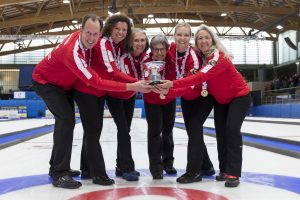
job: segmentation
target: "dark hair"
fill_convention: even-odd
[[[103,27],[103,20],[98,16],[94,14],[89,14],[91,15],[87,15],[83,17],[81,26],[82,30],[84,28],[87,21],[88,20],[90,19],[94,22],[98,21],[100,25],[100,33]]]
[[[169,44],[168,40],[165,35],[161,34],[157,34],[159,35],[155,35],[151,40],[150,45],[151,52],[153,50],[154,46],[158,45],[156,44],[160,44],[164,45],[164,47],[168,50],[170,45]]]
[[[130,42],[128,46],[129,47],[124,47],[126,52],[133,52],[133,42],[135,33],[138,33],[139,32],[144,34],[146,39],[146,45],[144,50],[143,51],[143,52],[147,52],[147,49],[148,51],[150,45],[149,44],[149,40],[147,36],[145,31],[143,29],[139,28],[132,28],[132,33],[130,38]]]
[[[125,15],[121,14],[116,14],[109,17],[105,20],[105,22],[104,26],[102,30],[102,37],[110,37],[112,30],[118,22],[123,22],[127,24],[127,33],[125,38],[122,42],[123,46],[123,50],[126,51],[126,49],[124,49],[124,47],[129,46],[131,34],[132,34],[132,27],[133,25],[130,19],[130,18]]]

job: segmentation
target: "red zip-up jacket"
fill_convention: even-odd
[[[165,105],[174,100],[175,100],[176,96],[170,95],[169,96],[167,95],[165,99],[161,99],[159,94],[158,94],[154,92],[144,93],[143,96],[144,102],[148,104],[152,104]],[[164,62],[166,62],[163,70],[161,71],[160,72],[161,76],[161,80],[175,80],[176,76],[175,73],[177,72],[171,72],[172,69],[170,68],[168,64],[169,64],[167,60]],[[148,61],[154,61],[152,57],[152,55],[150,52],[150,57]],[[146,68],[144,64],[144,72]],[[144,78],[147,79],[147,77]]]
[[[199,57],[196,51],[193,47],[189,47],[189,51],[185,62],[185,68],[184,77],[192,75],[192,71],[198,72],[202,63],[202,61]],[[186,100],[193,100],[200,96],[201,94],[202,88],[202,84],[198,84],[198,85],[191,87],[186,87],[185,89],[181,89],[173,91],[170,91],[170,98],[171,97],[175,95],[177,96],[181,96]],[[170,49],[167,56],[168,56],[171,68],[175,69],[171,72],[175,72],[174,76],[176,77],[176,45],[175,43],[171,43]],[[178,66],[181,66],[184,59],[184,56],[179,59],[178,60]],[[172,94],[174,95],[171,95],[172,92],[176,92]],[[182,73],[180,69],[179,69],[181,74]]]
[[[249,88],[245,81],[241,75],[237,70],[229,58],[225,58],[223,53],[215,49],[213,53],[206,58],[207,62],[207,65],[201,69],[198,73],[192,76],[187,77],[183,79],[174,81],[173,85],[175,89],[178,88],[191,86],[199,84],[207,81],[208,87],[208,92],[213,95],[218,102],[222,104],[227,104],[234,98],[246,95],[250,92]]]
[[[121,56],[119,65],[117,66],[120,71],[125,74],[129,76],[137,79],[141,79],[142,75],[142,66],[145,62],[149,61],[150,56],[146,53],[144,52],[137,58],[139,59],[133,58],[135,57],[131,54],[129,53],[124,54]],[[112,97],[125,100],[130,98],[136,94],[136,92],[129,91],[127,92],[108,92],[107,95]]]
[[[97,74],[89,65],[92,59],[93,59],[91,55],[90,50],[85,50],[80,40],[80,30],[64,38],[61,44],[56,47],[39,63],[38,63],[33,72],[32,76],[33,80],[41,84],[45,84],[49,83],[60,87],[65,90],[69,90],[79,79],[87,85],[99,90],[126,91],[126,84],[114,82],[100,78]]]
[[[91,62],[92,69],[94,69],[97,74],[104,79],[112,80],[129,83],[135,82],[138,80],[136,79],[126,75],[120,71],[117,67],[117,66],[111,43],[110,42],[108,38],[104,37],[100,37],[96,45],[93,47],[92,52],[92,58],[93,58]],[[85,83],[80,81],[77,81],[75,85],[73,86],[76,90],[96,96],[100,97],[106,95],[107,93],[106,91],[102,90],[93,90],[93,88],[88,87],[87,88]],[[121,52],[122,44],[120,44],[116,49],[118,53],[119,50],[121,55]],[[133,92],[128,92],[131,93]]]

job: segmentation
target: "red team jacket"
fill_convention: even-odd
[[[120,71],[125,74],[136,79],[140,79],[139,80],[143,79],[142,71],[142,67],[145,62],[149,61],[150,56],[146,53],[144,52],[140,54],[141,55],[137,58],[133,58],[135,57],[131,54],[129,53],[124,54],[121,56],[119,65],[117,66]],[[112,97],[125,100],[130,98],[136,94],[136,92],[132,92],[130,91],[128,92],[108,92],[108,95]]]
[[[169,95],[171,96],[166,96],[166,98],[165,99],[161,99],[159,94],[158,94],[154,92],[151,92],[143,94],[143,98],[145,103],[149,104],[153,104],[166,105],[166,104],[171,102],[171,101],[175,100],[176,97]],[[166,61],[164,68],[160,73],[161,75],[161,79],[164,80],[176,80],[174,79],[176,78],[171,76],[175,74],[173,73],[168,73],[168,70],[170,70],[170,67],[167,65],[170,64]],[[153,61],[152,54],[150,53],[148,62],[149,61]],[[147,77],[144,78],[147,79]],[[144,69],[146,68],[145,66]]]
[[[189,47],[189,51],[186,58],[185,65],[185,70],[184,74],[180,69],[179,73],[183,73],[184,77],[193,75],[192,71],[198,72],[201,67],[202,62],[198,55],[196,51],[193,47]],[[182,88],[173,90],[172,88],[167,96],[173,97],[174,96],[181,96],[186,100],[193,100],[200,96],[201,94],[202,88],[202,84],[198,84],[198,85],[190,87]],[[175,73],[173,76],[177,77],[176,76],[176,44],[172,43],[169,51],[167,56],[169,60],[170,65],[172,69],[172,73]],[[184,56],[180,58],[179,58],[177,62],[178,62],[178,66],[181,66],[185,56]]]
[[[203,82],[207,81],[208,87],[208,92],[213,95],[218,102],[222,104],[227,104],[234,98],[246,95],[250,92],[249,88],[245,81],[241,75],[236,69],[232,62],[227,58],[225,58],[223,53],[217,50],[215,50],[211,55],[207,57],[207,65],[200,70],[197,74],[188,77],[184,79],[174,81],[173,84],[174,88],[178,88],[196,85]]]
[[[45,84],[49,83],[64,88],[62,89],[66,90],[70,89],[79,79],[83,82],[85,87],[89,86],[94,88],[98,90],[126,91],[126,83],[118,83],[107,80],[104,80],[98,76],[98,75],[89,65],[94,58],[90,55],[90,50],[85,50],[80,40],[80,31],[78,31],[66,37],[62,42],[62,43],[52,50],[35,68],[32,75],[33,80],[41,84]]]
[[[121,73],[117,67],[116,62],[112,48],[113,48],[108,38],[104,37],[100,37],[96,45],[93,47],[92,52],[92,56],[93,58],[91,62],[92,69],[100,76],[104,79],[120,81],[121,82],[133,82],[137,81],[137,79],[129,77],[122,73]],[[85,83],[81,81],[77,81],[75,85],[73,87],[78,90],[85,93],[100,97],[106,95],[107,93],[106,91],[102,90],[97,90],[99,91],[93,90],[93,88],[88,87],[87,88]],[[121,45],[120,45],[117,50],[116,52],[121,51]],[[130,93],[135,93],[133,92],[127,92]]]

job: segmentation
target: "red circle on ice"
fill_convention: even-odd
[[[131,197],[145,195],[145,196],[150,195],[157,195],[174,198],[175,199],[187,200],[188,199],[207,200],[211,199],[218,200],[228,200],[228,199],[220,195],[205,191],[198,190],[192,189],[179,188],[159,187],[130,187],[128,188],[119,188],[95,191],[78,195],[78,196],[73,197],[69,200],[79,200],[98,199],[100,200],[113,199],[115,200],[127,197]]]

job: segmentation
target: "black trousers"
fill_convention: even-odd
[[[214,110],[214,116],[216,132],[218,153],[219,165],[220,172],[226,173],[234,176],[241,177],[242,161],[242,146],[243,144],[241,132],[241,127],[244,120],[247,114],[250,105],[251,99],[250,94],[233,99],[230,103],[226,104],[222,104],[216,103]]]
[[[82,149],[81,154],[81,162],[80,166],[81,170],[89,172],[91,176],[102,176],[106,174],[105,164],[100,143],[100,138],[103,125],[103,114],[104,110],[105,96],[101,97],[97,97],[93,95],[91,95],[74,90],[73,95],[79,109],[80,115],[81,120],[84,132],[83,139]]]
[[[132,156],[131,145],[131,138],[130,134],[131,128],[130,129],[133,116],[135,103],[135,96],[131,97],[131,98],[126,100],[114,98],[108,96],[106,99],[107,105],[112,116],[117,127],[117,153],[116,166],[122,170],[124,172],[129,172],[134,171],[135,168],[134,163]]]
[[[206,146],[204,142],[203,133],[203,125],[212,110],[215,100],[211,94],[206,97],[201,96],[196,99],[191,101],[181,98],[181,104],[184,120],[185,125],[188,136],[187,163],[186,172],[200,173],[202,169],[203,170],[207,170],[212,169],[213,165],[209,157]]]
[[[173,166],[174,159],[173,155],[174,149],[173,133],[173,129],[175,121],[176,101],[175,100],[165,105],[151,104],[145,103],[145,109],[146,117],[148,125],[148,131],[147,135],[148,139],[148,153],[150,166],[150,170],[151,174],[159,173],[163,173],[163,168],[167,166]]]
[[[64,90],[60,87],[50,84],[45,84],[43,85],[33,81],[33,88],[39,96],[43,99],[51,113],[54,115],[55,121],[53,136],[53,145],[52,152],[50,160],[50,165],[49,174],[53,174],[52,177],[57,177],[65,175],[70,169],[70,164],[72,148],[73,137],[73,133],[75,125],[75,119],[74,102],[70,92]]]

